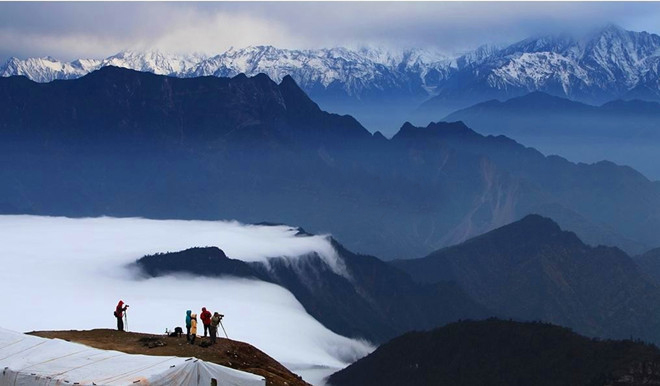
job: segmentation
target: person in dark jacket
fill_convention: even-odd
[[[117,305],[114,314],[117,320],[117,330],[120,331],[124,331],[123,317],[123,313],[126,311],[129,306],[127,305],[124,306],[124,301],[120,300]]]
[[[204,328],[204,337],[206,337],[210,326],[212,315],[210,311],[208,311],[204,306],[200,315],[200,318],[203,324]]]
[[[219,312],[215,312],[211,320],[209,328],[209,332],[211,341],[211,345],[216,343],[217,333],[217,329],[223,316],[218,313]]]

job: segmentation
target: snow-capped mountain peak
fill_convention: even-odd
[[[206,56],[197,54],[189,55],[185,55],[165,54],[157,50],[144,52],[129,50],[125,50],[102,61],[101,67],[110,65],[163,75],[178,75],[183,74],[190,70],[200,62],[206,58]]]
[[[409,117],[397,116],[395,120],[386,116],[395,108],[400,114],[407,114],[426,99],[436,96],[445,113],[493,98],[506,99],[532,91],[540,91],[589,103],[599,103],[632,95],[640,99],[660,99],[660,36],[644,32],[631,32],[614,25],[607,26],[580,36],[566,34],[535,36],[504,47],[485,45],[459,56],[448,56],[430,49],[395,50],[376,47],[304,49],[283,49],[267,45],[233,48],[213,56],[195,55],[175,55],[154,51],[124,51],[104,59],[81,59],[70,62],[62,62],[52,58],[10,59],[0,70],[0,76],[23,75],[39,82],[80,77],[101,67],[111,65],[178,77],[215,76],[231,77],[241,73],[251,76],[264,73],[278,83],[288,74],[315,100],[326,110],[352,114],[369,125],[366,119],[383,116],[382,122],[396,122],[396,126]],[[430,100],[429,119],[436,120],[444,116]],[[371,110],[370,115],[360,116],[364,106]]]
[[[232,48],[225,52],[202,61],[185,76],[201,76],[205,75],[226,76],[233,76],[239,73],[244,73],[249,76],[264,73],[276,81],[281,81],[285,75],[291,75],[304,89],[338,87],[350,96],[358,97],[369,90],[381,90],[403,85],[404,81],[400,69],[407,69],[412,64],[404,62],[412,57],[407,52],[395,53],[382,49],[361,48],[357,51],[341,47],[311,50],[299,50],[281,49],[270,46],[251,46],[239,49]]]
[[[660,36],[646,33],[627,31],[615,25],[609,25],[578,38],[566,34],[542,36],[526,39],[485,56],[485,60],[463,63],[467,71],[472,73],[471,79],[483,79],[483,86],[490,89],[503,90],[544,91],[553,94],[590,102],[598,102],[619,97],[636,86],[649,70],[649,64],[656,63],[660,48]]]
[[[49,82],[53,80],[78,78],[90,72],[106,66],[115,66],[164,75],[180,76],[189,70],[207,57],[199,54],[189,55],[176,55],[166,54],[159,51],[140,51],[126,50],[104,59],[78,59],[70,62],[60,61],[49,56],[42,58],[30,58],[23,60],[11,57],[4,66],[0,67],[0,76],[24,75],[37,82]]]
[[[23,61],[12,56],[3,67],[0,67],[0,76],[22,75],[38,82],[48,82],[57,79],[68,79],[77,78],[97,69],[102,61],[91,59],[82,59],[71,62],[61,62],[51,57],[35,58],[30,58]]]

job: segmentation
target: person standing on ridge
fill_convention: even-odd
[[[191,324],[191,310],[187,310],[186,313],[186,320],[187,338],[187,342],[190,342]]]
[[[218,312],[215,312],[211,320],[209,328],[209,332],[211,341],[211,345],[216,343],[217,332],[217,328],[222,318],[222,314],[221,316]]]
[[[200,318],[203,324],[204,328],[204,337],[206,337],[210,326],[212,315],[210,311],[208,311],[204,306],[200,315]]]
[[[116,317],[117,321],[117,330],[120,331],[124,331],[123,314],[127,309],[129,307],[128,305],[124,306],[124,303],[121,299],[118,303],[114,312],[114,316]]]
[[[190,331],[191,337],[190,344],[194,344],[197,331],[197,314],[191,314],[190,318],[191,320],[191,326]]]

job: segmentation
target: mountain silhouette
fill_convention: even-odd
[[[535,215],[530,215],[518,221],[469,240],[461,244],[437,251],[424,258],[394,262],[419,282],[454,281],[473,299],[501,315],[524,320],[541,320],[569,327],[585,335],[612,338],[625,338],[631,336],[659,342],[657,327],[660,323],[660,289],[642,274],[633,260],[620,249],[608,247],[591,247],[585,244],[572,232],[564,231],[550,219]]]
[[[168,274],[185,273],[198,276],[217,277],[227,275],[257,279],[277,284],[289,290],[304,307],[309,314],[333,331],[346,336],[367,339],[373,342],[383,342],[411,329],[430,328],[463,318],[491,316],[485,308],[478,305],[467,296],[453,283],[447,282],[428,284],[418,284],[403,272],[374,257],[354,254],[332,239],[331,244],[337,252],[344,272],[337,272],[322,258],[315,253],[294,258],[272,257],[265,263],[248,263],[228,258],[221,249],[214,247],[188,249],[183,251],[145,256],[137,260],[136,265],[144,275],[155,277]]]
[[[656,144],[660,142],[660,103],[637,100],[615,100],[599,106],[593,106],[540,92],[534,92],[502,102],[495,100],[487,101],[449,114],[445,119],[451,121],[460,120],[481,133],[497,135],[506,135],[549,154],[559,154],[574,161],[593,162],[605,159],[632,166],[652,179],[660,179],[660,169],[657,165],[656,152]]]
[[[330,232],[352,250],[386,259],[420,257],[444,246],[456,244],[535,212],[550,217],[589,244],[615,245],[635,255],[658,245],[660,227],[660,187],[634,170],[607,162],[575,164],[555,156],[548,157],[505,136],[483,136],[460,122],[440,122],[421,127],[405,124],[392,139],[367,132],[354,118],[324,112],[287,76],[278,84],[263,75],[228,78],[207,77],[180,79],[112,67],[107,67],[78,79],[39,84],[22,77],[0,78],[0,179],[0,210],[5,213],[77,216],[140,216],[152,218],[233,219],[248,223],[271,222],[299,225],[313,233]]]
[[[330,376],[328,384],[337,386],[350,385],[533,385],[636,385],[657,383],[660,379],[660,352],[657,347],[632,340],[616,341],[605,341],[593,340],[577,334],[566,328],[538,322],[519,322],[491,319],[482,321],[461,321],[428,332],[411,332],[388,342],[366,357],[359,360],[348,367]]]

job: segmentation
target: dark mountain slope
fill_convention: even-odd
[[[383,345],[371,354],[330,377],[329,384],[337,386],[358,385],[362,386],[375,385],[523,385],[638,385],[660,383],[660,350],[653,346],[631,341],[605,341],[591,340],[564,328],[542,323],[523,323],[490,319],[485,321],[466,321],[455,323],[427,332],[412,332],[397,338]]]
[[[30,82],[22,77],[0,78],[0,113],[3,117],[0,129],[3,135],[9,138],[32,141],[35,137],[64,144],[94,145],[103,140],[112,140],[146,147],[150,144],[186,146],[202,143],[208,146],[228,141],[249,140],[251,145],[256,141],[309,140],[352,139],[369,138],[370,134],[354,119],[323,112],[286,76],[279,86],[262,73],[250,79],[242,74],[230,79],[211,77],[183,79],[161,76],[113,67],[105,67],[80,79],[39,84]]]
[[[590,247],[581,242],[575,234],[561,230],[552,220],[535,215],[530,215],[521,220],[455,246],[439,250],[424,258],[394,263],[422,282],[455,281],[475,300],[503,315],[528,320],[542,320],[570,327],[581,333],[592,336],[623,338],[631,335],[653,341],[660,341],[660,289],[643,276],[631,258],[619,249],[604,247]]]
[[[157,52],[124,51],[105,59],[61,62],[53,58],[9,59],[0,69],[0,76],[25,74],[35,81],[46,82],[55,79],[70,79],[111,63],[124,67],[181,77],[212,76],[231,77],[243,72],[252,77],[263,71],[279,82],[285,74],[291,75],[305,91],[327,111],[347,113],[357,117],[372,130],[383,130],[389,136],[422,101],[427,110],[417,123],[424,125],[458,109],[491,99],[507,99],[534,91],[540,91],[589,103],[601,103],[615,99],[632,99],[660,100],[659,65],[660,36],[643,32],[626,31],[614,25],[608,25],[585,34],[534,36],[505,47],[483,46],[454,58],[427,50],[413,49],[396,52],[379,49],[352,50],[344,48],[305,50],[280,49],[272,46],[255,46],[229,50],[212,57],[170,55]]]
[[[559,154],[574,161],[593,162],[605,159],[632,166],[654,179],[660,178],[660,170],[657,166],[657,145],[660,141],[660,103],[637,100],[626,101],[618,100],[596,107],[539,92],[535,92],[503,102],[495,101],[484,102],[448,115],[445,119],[451,121],[460,120],[481,133],[507,136],[515,138],[548,154]]]
[[[20,77],[0,78],[0,210],[7,213],[78,216],[140,216],[152,218],[231,219],[252,223],[267,221],[296,224],[316,233],[331,232],[351,249],[391,259],[423,256],[438,248],[460,242],[534,212],[549,215],[589,243],[616,245],[636,254],[656,245],[660,230],[660,189],[633,170],[608,163],[577,165],[556,157],[546,157],[505,137],[483,137],[460,123],[443,123],[417,128],[407,123],[392,140],[370,134],[350,117],[324,113],[287,77],[278,85],[264,76],[225,78],[210,77],[179,79],[115,68],[106,68],[76,80],[37,84]]]
[[[655,248],[640,255],[632,257],[638,266],[641,272],[648,277],[651,281],[660,286],[660,248]]]
[[[227,258],[219,248],[194,248],[179,252],[145,256],[137,261],[137,265],[148,277],[174,273],[185,273],[203,276],[216,276],[229,275],[243,277],[252,277],[280,285],[292,292],[308,313],[332,330],[346,336],[365,338],[375,342],[381,342],[411,329],[430,328],[463,318],[485,316],[491,314],[468,297],[454,284],[447,282],[428,284],[417,284],[406,274],[374,257],[354,254],[336,242],[331,241],[339,256],[341,271],[332,268],[322,258],[315,254],[294,258],[271,258],[268,263],[247,263]]]
[[[552,136],[569,136],[575,139],[587,136],[600,136],[604,138],[617,138],[642,137],[656,139],[660,136],[657,123],[660,119],[660,103],[637,100],[618,100],[609,102],[597,107],[540,92],[534,92],[518,97],[509,99],[504,102],[493,100],[475,105],[452,113],[444,119],[449,120],[460,120],[483,133],[513,136],[529,134]]]
[[[185,273],[204,276],[212,276],[229,275],[238,277],[249,278],[265,279],[248,264],[242,261],[228,258],[223,251],[216,247],[198,247],[188,249],[184,251],[162,253],[145,256],[138,260],[137,264],[146,276],[156,277],[168,274]]]
[[[575,231],[590,244],[616,245],[631,251],[638,251],[645,242],[653,246],[657,241],[654,230],[643,224],[660,221],[660,208],[649,203],[660,202],[660,191],[642,175],[632,169],[605,162],[589,165],[572,163],[555,156],[546,157],[532,148],[527,148],[504,136],[482,136],[460,122],[431,124],[425,128],[417,128],[407,123],[391,141],[407,150],[412,162],[406,166],[411,174],[421,170],[420,179],[437,181],[446,176],[452,177],[446,188],[470,186],[477,194],[470,196],[472,203],[463,205],[468,207],[463,222],[451,231],[473,234],[473,229],[491,229],[513,221],[530,213],[539,213],[554,218],[564,227]],[[447,199],[461,200],[462,191],[450,191]]]

